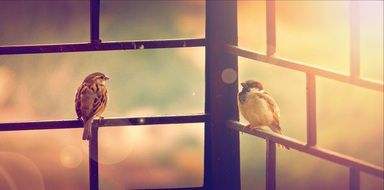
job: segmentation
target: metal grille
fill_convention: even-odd
[[[21,54],[61,53],[68,52],[95,51],[118,50],[132,50],[160,48],[172,48],[195,47],[205,46],[205,39],[181,39],[159,40],[108,42],[101,42],[99,34],[99,30],[100,0],[90,0],[90,42],[86,43],[62,44],[38,45],[14,46],[6,46],[0,47],[0,55]],[[98,137],[98,127],[143,125],[169,124],[186,123],[203,123],[207,121],[207,114],[199,114],[197,115],[163,116],[157,117],[127,118],[111,118],[104,119],[99,122],[94,122],[93,136]],[[32,122],[0,123],[0,131],[15,131],[24,130],[55,129],[78,128],[82,128],[82,123],[77,120],[67,120],[63,121],[52,121]],[[89,145],[89,177],[89,185],[91,190],[95,190],[99,189],[99,176],[98,153],[98,138],[93,138]],[[195,188],[177,188],[180,189],[201,189],[201,187],[197,187]]]
[[[302,72],[306,73],[306,93],[307,115],[307,141],[306,143],[284,136],[279,136],[263,131],[253,131],[236,121],[229,121],[226,125],[230,128],[250,134],[259,137],[266,139],[266,189],[271,190],[276,189],[276,156],[275,143],[285,145],[294,149],[314,156],[323,159],[331,161],[338,164],[349,168],[349,190],[360,190],[360,172],[364,172],[370,175],[384,179],[384,172],[383,168],[364,161],[335,152],[317,147],[316,108],[316,77],[321,77],[330,79],[381,92],[383,92],[383,83],[368,80],[360,78],[360,71],[359,20],[358,1],[350,1],[350,45],[350,74],[339,73],[328,69],[312,66],[309,64],[297,62],[274,56],[276,51],[276,43],[275,0],[267,0],[266,5],[267,44],[267,49],[266,54],[243,49],[233,44],[227,44],[225,50],[227,53],[246,58]]]
[[[98,127],[166,124],[187,123],[205,123],[204,164],[204,183],[202,187],[180,188],[173,189],[240,189],[239,154],[239,146],[238,133],[223,127],[228,119],[236,119],[237,115],[235,100],[237,89],[236,83],[230,86],[222,85],[219,79],[221,67],[226,65],[230,68],[235,66],[234,62],[236,57],[223,52],[221,47],[226,43],[236,44],[236,32],[237,28],[236,21],[236,5],[235,1],[221,2],[207,1],[206,4],[207,11],[206,20],[207,29],[206,36],[212,36],[208,40],[204,38],[131,41],[107,42],[103,42],[100,38],[99,32],[100,14],[100,0],[90,0],[90,41],[85,43],[30,45],[4,46],[0,46],[0,55],[8,55],[57,53],[72,52],[97,51],[118,50],[141,50],[157,48],[174,48],[197,47],[206,47],[206,80],[205,113],[194,115],[160,116],[153,116],[138,118],[106,118],[98,122],[93,122],[93,136],[98,137]],[[82,128],[82,123],[77,120],[66,120],[62,121],[40,121],[26,122],[0,123],[0,131],[38,130],[42,129],[46,130],[76,128]],[[91,190],[95,190],[99,189],[98,142],[98,138],[93,138],[89,144],[89,184]],[[218,58],[222,59],[223,54],[226,58],[231,57],[224,65],[216,64]],[[233,104],[229,107],[221,103],[219,103],[232,98]],[[220,33],[223,35],[217,35],[219,27],[228,28],[227,32]],[[224,94],[222,97],[218,100],[216,94]],[[232,150],[234,154],[229,154],[225,149]],[[232,93],[225,93],[229,88]],[[234,117],[229,117],[228,113],[230,113]]]
[[[138,118],[107,118],[99,122],[94,122],[95,128],[93,136],[98,136],[98,127],[159,124],[192,123],[205,122],[204,155],[204,183],[202,187],[182,188],[175,189],[226,189],[231,190],[240,189],[239,131],[247,133],[265,139],[267,148],[266,155],[266,189],[271,190],[276,189],[276,155],[275,142],[303,152],[350,168],[350,190],[359,189],[359,175],[361,171],[377,177],[384,178],[383,168],[331,151],[316,147],[317,142],[316,127],[316,77],[322,77],[351,84],[365,88],[383,92],[383,84],[359,78],[359,23],[351,23],[351,55],[350,74],[348,75],[298,62],[275,57],[276,46],[275,17],[275,1],[271,0],[267,1],[267,49],[266,54],[243,49],[237,46],[237,4],[235,0],[229,1],[220,1],[206,0],[206,39],[182,39],[112,42],[101,42],[99,30],[100,0],[90,0],[90,42],[86,43],[18,46],[12,46],[0,47],[0,55],[19,54],[53,53],[89,51],[124,50],[133,50],[159,48],[206,47],[205,85],[206,89],[205,102],[205,113],[196,115],[167,116]],[[304,143],[288,137],[275,135],[267,132],[259,131],[250,131],[238,122],[238,114],[236,99],[238,88],[236,79],[229,84],[222,81],[222,73],[229,70],[238,73],[237,60],[238,56],[255,60],[299,71],[306,73],[307,93],[307,142]],[[67,120],[64,121],[22,122],[14,123],[0,123],[0,131],[52,129],[81,128],[82,124],[77,120]],[[91,190],[99,189],[98,156],[98,138],[93,138],[89,145],[90,156],[94,159],[89,159],[90,186]],[[358,13],[356,2],[351,2],[351,16],[357,18]]]

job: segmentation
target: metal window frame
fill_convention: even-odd
[[[349,190],[360,190],[360,172],[364,172],[370,175],[384,179],[384,168],[355,158],[322,148],[317,146],[316,97],[316,77],[321,77],[377,91],[383,93],[383,82],[364,79],[360,77],[360,47],[359,43],[360,39],[359,24],[359,1],[350,1],[350,40],[351,44],[350,49],[350,75],[342,73],[300,62],[289,60],[275,56],[276,50],[276,37],[275,0],[266,0],[267,47],[266,54],[241,48],[233,44],[227,44],[225,50],[227,53],[241,57],[298,71],[306,73],[306,91],[307,113],[307,141],[306,143],[284,136],[277,135],[263,131],[253,131],[236,121],[228,121],[226,126],[237,131],[241,131],[252,135],[266,139],[266,190],[276,190],[276,156],[275,143],[278,143],[325,160],[331,161],[335,163],[349,168]]]
[[[90,0],[90,41],[85,43],[57,44],[42,44],[7,46],[0,46],[0,55],[8,55],[58,53],[73,52],[119,50],[137,50],[163,48],[206,47],[206,76],[205,113],[193,115],[161,116],[140,117],[132,118],[106,118],[98,122],[93,122],[93,136],[98,137],[98,127],[144,125],[172,124],[181,123],[204,123],[205,140],[204,145],[204,168],[203,185],[199,187],[173,188],[172,189],[188,190],[209,189],[240,189],[240,177],[239,140],[238,133],[225,127],[226,121],[230,119],[238,119],[236,104],[230,105],[229,107],[217,101],[217,94],[223,94],[221,101],[225,101],[231,98],[231,102],[236,102],[237,85],[237,80],[229,87],[222,84],[220,75],[223,68],[233,68],[237,73],[237,57],[229,54],[225,53],[223,48],[225,43],[237,44],[237,25],[236,20],[237,12],[236,1],[222,1],[206,0],[206,34],[209,38],[169,39],[133,41],[103,42],[100,38],[99,28],[100,20],[100,0]],[[62,121],[43,121],[0,123],[0,131],[41,130],[76,128],[82,128],[81,122],[77,120],[64,120]],[[98,138],[93,138],[89,144],[89,184],[91,190],[95,190],[99,189],[98,151]],[[228,32],[221,32],[222,35],[218,35],[218,28]],[[231,150],[233,154],[227,154],[227,150]],[[217,63],[216,61],[223,61],[223,65]],[[222,56],[230,59],[228,60],[223,60]],[[227,93],[229,89],[231,93]],[[228,12],[232,14],[227,15]]]
[[[225,1],[206,0],[206,38],[131,41],[109,42],[102,42],[99,33],[100,0],[90,0],[90,42],[85,43],[40,45],[14,46],[0,46],[0,55],[21,54],[61,53],[68,52],[121,50],[131,50],[163,48],[205,47],[206,54],[205,85],[206,89],[205,102],[205,113],[194,115],[166,116],[157,116],[129,118],[108,118],[94,124],[94,136],[98,135],[98,127],[161,124],[190,123],[205,123],[204,154],[204,168],[203,187],[175,188],[173,189],[240,189],[239,131],[266,139],[266,189],[271,190],[276,189],[276,152],[275,143],[282,144],[291,148],[350,168],[350,190],[360,189],[360,171],[384,179],[384,172],[383,168],[342,154],[317,147],[316,123],[316,77],[322,77],[378,91],[383,93],[383,83],[360,78],[359,22],[351,22],[351,47],[350,51],[351,59],[349,75],[295,61],[285,59],[274,56],[276,51],[275,0],[266,0],[267,46],[266,54],[244,49],[237,46],[237,0]],[[237,73],[237,57],[242,57],[306,73],[307,95],[307,143],[301,142],[291,138],[262,131],[251,131],[238,122],[238,112],[236,104],[236,94],[238,90],[237,79],[231,84],[224,84],[221,78],[222,72],[227,69],[231,69]],[[0,123],[0,131],[8,131],[50,129],[81,128],[81,122],[76,120],[67,120],[63,121],[20,122],[10,123]],[[95,190],[99,188],[98,175],[98,141],[96,137],[90,142],[89,149],[91,155],[89,171],[90,175],[90,189]],[[358,18],[358,2],[351,1],[351,18]]]

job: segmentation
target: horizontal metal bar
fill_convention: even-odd
[[[145,190],[205,190],[205,188],[203,187],[179,187],[181,188],[177,187],[172,187],[170,188],[156,188],[148,189],[146,188]],[[142,190],[144,189],[130,189],[133,190]]]
[[[84,43],[62,44],[54,44],[30,45],[4,46],[0,46],[0,55],[23,54],[53,53],[72,52],[95,51],[120,50],[132,50],[143,49],[166,48],[173,48],[190,47],[194,47],[205,46],[205,38],[197,38],[195,39],[178,39],[156,40],[134,41],[106,42],[100,43]]]
[[[227,121],[227,127],[246,133],[276,142],[276,143],[284,145],[296,150],[307,153],[314,156],[348,167],[352,167],[356,169],[381,178],[384,179],[384,168],[363,161],[352,157],[348,156],[332,151],[326,149],[320,148],[313,146],[307,146],[306,143],[297,140],[292,138],[261,130],[252,130],[244,125],[236,121]]]
[[[168,124],[191,123],[196,123],[205,122],[207,118],[207,114],[195,114],[197,115],[163,116],[143,117],[121,118],[105,118],[101,120],[96,120],[93,122],[99,122],[96,124],[100,127],[122,126],[139,125],[147,125]],[[4,123],[0,123],[0,131],[7,131],[30,130],[38,130],[55,129],[78,128],[83,128],[81,120],[62,120],[60,121],[38,121],[26,122]]]
[[[351,84],[370,89],[382,92],[384,91],[384,86],[383,82],[359,78],[353,78],[346,74],[337,72],[327,69],[302,63],[281,58],[275,57],[270,57],[258,52],[254,51],[246,50],[233,45],[227,45],[225,48],[226,52],[232,54],[250,59],[267,63],[295,70],[313,74],[319,76],[335,80],[342,82]]]

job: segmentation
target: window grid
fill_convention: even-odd
[[[267,47],[266,54],[243,49],[237,46],[237,7],[236,0],[228,1],[220,1],[206,0],[206,38],[194,39],[184,39],[102,42],[99,35],[100,0],[90,0],[90,43],[16,46],[8,46],[0,47],[0,55],[46,53],[55,53],[89,51],[124,50],[163,48],[206,47],[206,100],[205,114],[172,116],[160,116],[129,118],[107,118],[98,122],[94,122],[94,136],[98,135],[98,127],[161,124],[188,123],[205,123],[204,154],[204,183],[202,187],[180,188],[174,189],[240,189],[239,131],[266,139],[266,189],[271,190],[276,189],[276,143],[282,144],[296,150],[349,167],[349,178],[350,190],[360,190],[360,171],[384,179],[384,172],[383,168],[339,153],[316,147],[317,142],[316,127],[316,77],[322,77],[377,91],[383,92],[383,83],[360,78],[359,22],[351,22],[358,17],[358,2],[352,0],[350,9],[351,13],[350,34],[351,38],[350,55],[351,59],[349,75],[318,67],[307,64],[276,57],[274,55],[276,51],[275,0],[266,0]],[[231,69],[237,72],[237,60],[238,56],[303,72],[306,74],[307,120],[307,142],[305,143],[289,137],[277,135],[261,131],[251,131],[243,125],[238,122],[238,112],[236,104],[237,79],[231,84],[223,84],[221,78],[222,70]],[[77,128],[82,128],[81,122],[77,120],[66,120],[64,121],[20,122],[12,123],[0,123],[0,131]],[[90,154],[94,159],[90,159],[90,190],[99,189],[98,174],[98,143],[96,137],[90,143],[89,148]],[[235,131],[223,128],[224,124]]]
[[[266,139],[266,190],[276,190],[276,157],[275,142],[312,155],[322,159],[328,160],[336,163],[342,165],[349,167],[349,190],[360,190],[360,172],[364,172],[370,175],[376,176],[382,179],[384,178],[384,169],[381,167],[339,153],[316,147],[317,142],[316,115],[316,76],[320,76],[326,78],[381,92],[383,92],[383,83],[360,78],[360,71],[359,18],[359,1],[350,1],[350,71],[349,75],[318,67],[307,64],[276,57],[274,55],[276,51],[275,0],[266,0],[267,47],[266,54],[243,49],[235,45],[231,44],[226,44],[226,52],[242,57],[290,69],[304,72],[306,76],[307,127],[307,143],[300,142],[294,139],[261,131],[251,131],[243,125],[236,121],[229,121],[226,125],[230,128],[250,134],[259,137]]]
[[[90,0],[90,42],[84,43],[60,44],[29,45],[7,46],[0,46],[0,55],[23,54],[61,53],[68,52],[96,51],[117,50],[138,50],[143,49],[166,48],[200,47],[205,46],[205,38],[183,39],[153,40],[131,41],[107,42],[102,42],[99,35],[100,0]],[[207,123],[208,114],[205,114],[167,116],[158,116],[127,118],[107,118],[93,123],[93,128],[92,135],[97,138],[93,138],[89,143],[89,188],[92,190],[99,190],[98,146],[98,127],[119,126],[146,125],[190,123]],[[78,120],[63,120],[61,121],[40,121],[24,122],[0,123],[0,131],[40,130],[62,129],[71,128],[82,128],[82,123]],[[183,190],[194,190],[203,189],[203,187],[179,188],[173,188]]]

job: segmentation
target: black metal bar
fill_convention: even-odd
[[[209,114],[209,119],[206,123],[205,130],[204,187],[207,189],[212,189],[229,190],[240,189],[240,180],[239,135],[237,131],[230,130],[225,127],[226,120],[231,119],[238,120],[237,102],[236,95],[238,90],[237,75],[237,57],[224,52],[224,47],[227,43],[237,45],[237,4],[236,0],[224,1],[206,0],[206,36],[207,40],[206,49],[206,83],[205,113]]]
[[[92,137],[93,137],[89,142],[89,178],[90,190],[98,190],[99,188],[99,183],[98,156],[98,123],[96,120],[93,124],[92,128]]]
[[[235,55],[258,61],[295,70],[313,74],[314,75],[320,76],[342,82],[347,83],[374,90],[382,92],[384,91],[384,87],[383,82],[376,81],[358,78],[353,80],[349,75],[342,73],[337,72],[327,69],[316,66],[311,66],[307,64],[276,57],[270,57],[258,52],[254,51],[246,50],[233,45],[226,45],[226,52]]]
[[[359,78],[360,74],[360,29],[359,8],[359,1],[350,1],[350,74],[351,78]]]
[[[55,53],[72,52],[97,51],[120,50],[133,50],[144,49],[167,48],[197,47],[205,46],[205,38],[195,38],[193,39],[174,39],[154,40],[132,41],[111,42],[95,43],[84,43],[62,44],[46,44],[36,45],[14,46],[0,46],[0,55],[25,54]]]
[[[266,139],[266,190],[275,190],[276,188],[276,146],[274,142],[268,139]]]
[[[147,125],[168,124],[191,123],[201,123],[207,120],[207,114],[196,114],[198,115],[162,116],[143,117],[121,118],[106,118],[102,119],[99,123],[99,127],[123,126],[138,125]],[[7,131],[30,130],[38,130],[55,129],[78,128],[82,128],[82,122],[78,120],[64,120],[60,121],[40,121],[26,122],[4,123],[0,123],[0,131]]]
[[[208,190],[203,187],[171,187],[169,188],[158,188],[144,189],[147,190]],[[144,190],[142,189],[129,189],[132,190]]]
[[[267,47],[266,56],[271,56],[275,54],[276,50],[276,26],[275,22],[276,22],[275,16],[276,18],[275,9],[275,0],[267,0],[266,3],[266,23]]]
[[[95,43],[97,44],[101,42],[99,33],[99,29],[100,21],[99,23],[100,11],[100,0],[90,0],[90,32],[91,40],[90,38],[91,43]]]
[[[349,189],[352,190],[360,190],[360,175],[359,170],[355,169],[357,168],[351,167],[349,173],[350,171],[349,180]]]
[[[316,111],[316,87],[315,76],[309,73],[307,73],[306,78],[306,87],[307,93],[306,91],[307,109],[307,145],[310,146],[314,146],[317,144],[317,140]]]
[[[353,167],[360,171],[362,171],[374,176],[380,177],[380,178],[384,179],[384,168],[379,166],[374,165],[361,160],[322,148],[314,147],[307,146],[307,144],[292,138],[280,135],[266,131],[258,130],[250,130],[250,128],[236,121],[227,121],[227,127],[231,128],[237,131],[239,131],[253,135],[259,137],[266,139],[270,139],[276,143],[284,145],[296,150],[307,153],[314,156],[348,167]]]

